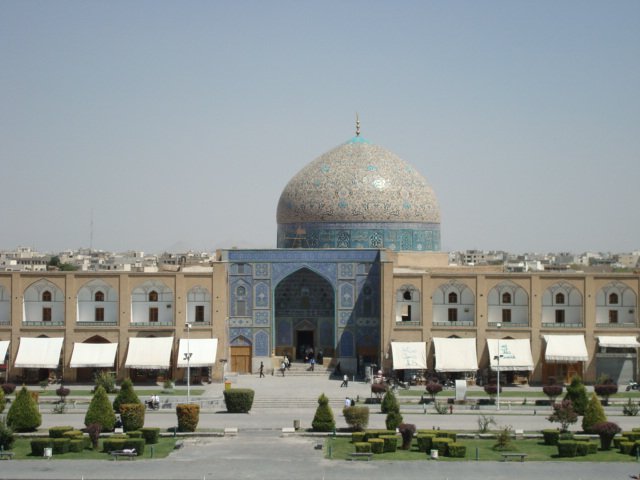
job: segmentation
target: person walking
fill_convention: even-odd
[[[343,377],[343,381],[340,386],[341,387],[348,387],[348,375],[346,374],[345,373]]]
[[[264,365],[262,361],[261,361],[259,369],[259,378],[261,378],[265,377],[264,372]]]
[[[315,358],[313,357],[311,357],[310,362],[310,371],[314,371],[315,363]]]
[[[283,378],[285,375],[286,365],[284,359],[281,363],[281,369],[280,367],[282,374]]]

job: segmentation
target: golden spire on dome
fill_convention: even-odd
[[[356,113],[356,137],[359,137],[360,133],[360,125],[359,116],[357,112]]]

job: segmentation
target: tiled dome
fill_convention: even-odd
[[[391,222],[440,224],[440,214],[436,196],[424,177],[410,165],[388,150],[372,144],[358,136],[315,159],[292,178],[281,194],[277,210],[277,224],[302,224],[320,222]]]

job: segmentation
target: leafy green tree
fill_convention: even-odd
[[[312,427],[314,431],[323,432],[329,432],[335,429],[336,425],[332,409],[329,405],[329,399],[322,393],[318,399],[318,405],[312,423]]]
[[[122,382],[119,393],[116,396],[113,402],[113,407],[114,411],[121,413],[120,408],[121,404],[140,404],[142,403],[136,393],[135,393],[132,381],[130,379],[126,379]]]
[[[15,436],[13,431],[7,424],[5,418],[0,418],[0,450],[10,450],[12,447],[15,440]]]
[[[100,425],[102,431],[111,431],[114,429],[116,418],[112,405],[108,397],[106,392],[102,386],[98,386],[91,401],[84,419],[85,426],[96,424]]]
[[[576,413],[570,400],[564,400],[560,403],[553,404],[553,412],[547,419],[548,421],[562,424],[561,425],[561,432],[567,432],[569,425],[576,423],[578,420],[578,414]]]
[[[392,411],[387,414],[385,421],[386,428],[389,430],[396,430],[403,422],[403,418],[399,411]]]
[[[4,411],[6,403],[4,391],[3,389],[0,389],[0,413],[2,413]]]
[[[567,392],[563,400],[570,400],[573,406],[574,411],[579,415],[584,415],[588,400],[587,392],[582,380],[579,376],[574,376],[571,381],[571,384],[567,388]]]
[[[97,372],[94,378],[95,385],[94,392],[96,391],[98,386],[102,386],[106,393],[115,393],[117,389],[115,379],[113,374],[105,370]]]
[[[591,396],[586,407],[582,423],[582,430],[588,433],[592,433],[592,427],[598,423],[606,422],[607,418],[602,405],[595,391]]]
[[[27,388],[23,386],[16,396],[8,412],[6,420],[8,426],[17,432],[27,432],[34,431],[42,424],[42,418],[35,400]]]

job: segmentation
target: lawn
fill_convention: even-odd
[[[150,458],[153,454],[153,458],[164,458],[175,448],[176,438],[172,437],[160,437],[158,444],[146,445],[144,450],[144,454],[137,458]],[[54,454],[52,460],[109,460],[113,457],[102,451],[102,441],[101,439],[98,450],[86,450],[77,453],[71,452],[58,455]],[[15,453],[14,460],[23,460],[46,459],[43,457],[36,457],[31,455],[30,438],[17,438],[11,451]]]
[[[636,462],[635,456],[622,454],[615,448],[608,451],[598,451],[597,453],[573,458],[559,457],[557,447],[544,445],[542,439],[513,440],[510,451],[528,454],[526,461],[598,462]],[[481,461],[500,461],[502,458],[499,451],[493,450],[492,446],[496,443],[496,439],[473,439],[461,439],[457,442],[466,446],[466,458],[439,457],[438,461],[452,462],[459,461],[475,461],[476,457]],[[325,448],[326,458],[345,460],[350,458],[350,453],[355,451],[350,437],[327,438]],[[392,453],[375,454],[371,460],[381,460],[410,461],[429,460],[430,458],[426,453],[418,451],[415,439],[410,450],[398,450]]]
[[[164,390],[161,386],[157,388],[151,388],[135,389],[135,393],[140,397],[145,397],[154,394],[168,396],[187,396],[187,388],[181,389]],[[87,397],[89,400],[93,395],[93,391],[88,389],[74,389],[72,387],[68,397]],[[29,388],[30,391],[37,392],[40,397],[58,397],[54,388],[45,390],[33,388]],[[203,389],[191,388],[190,392],[192,396],[198,396],[203,394],[205,390]],[[109,394],[109,398],[115,398],[116,394]],[[14,399],[15,397],[15,393],[8,397]]]

